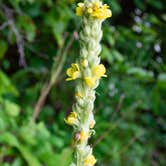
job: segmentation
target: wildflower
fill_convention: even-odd
[[[91,14],[93,11],[93,4],[92,3],[88,3],[86,7],[86,10],[88,14]]]
[[[72,63],[70,68],[67,69],[66,74],[67,74],[69,78],[66,79],[67,81],[74,80],[80,77],[80,71],[79,67],[77,63]]]
[[[78,16],[82,16],[83,14],[84,7],[84,3],[78,3],[76,9],[76,15]]]
[[[76,9],[76,15],[78,16],[82,16],[83,14],[83,12],[85,12],[89,14],[89,15],[98,19],[103,19],[103,20],[112,16],[112,13],[107,4],[102,5],[102,4],[98,2],[93,2],[95,3],[90,3],[85,6],[85,4],[83,3],[78,3]]]
[[[96,162],[96,160],[94,156],[93,155],[89,155],[84,161],[84,164],[87,166],[94,166]]]
[[[93,11],[92,7],[88,7],[87,11],[89,14],[93,13]]]
[[[71,112],[69,116],[66,118],[68,119],[64,119],[66,124],[71,125],[76,124],[78,120],[77,121],[77,116],[78,116],[76,112]]]
[[[85,77],[84,80],[87,86],[90,87],[94,87],[96,84],[96,79],[93,77]]]
[[[75,95],[76,99],[76,103],[74,105],[73,110],[75,113],[71,113],[67,119],[65,120],[67,124],[74,125],[74,135],[75,153],[77,154],[75,160],[70,165],[76,165],[87,166],[94,166],[96,162],[95,158],[92,154],[93,149],[88,145],[88,138],[92,136],[96,132],[92,129],[96,123],[94,119],[93,111],[95,96],[95,88],[97,88],[99,81],[100,77],[105,77],[106,70],[103,64],[95,64],[100,61],[99,55],[101,46],[100,42],[102,35],[101,23],[107,18],[112,16],[112,13],[108,5],[104,4],[99,0],[86,0],[85,3],[78,3],[76,9],[76,16],[83,16],[81,29],[80,36],[80,56],[78,60],[79,64],[74,63],[66,72],[68,76],[67,80],[74,80],[80,78],[77,82]],[[94,56],[92,53],[95,49],[98,50]],[[78,112],[79,116],[78,118],[76,113]]]
[[[79,138],[80,142],[83,142],[87,140],[89,136],[89,134],[87,132],[83,131],[82,130],[79,134]]]
[[[107,77],[105,74],[106,70],[104,65],[102,64],[100,64],[98,65],[94,67],[93,66],[92,72],[94,76],[96,79],[100,79],[102,77]]]
[[[83,96],[80,92],[76,92],[75,95],[76,98],[83,98]]]
[[[89,60],[85,59],[81,61],[81,65],[84,67],[87,67],[88,65],[88,61]]]
[[[104,19],[108,18],[112,16],[112,14],[111,10],[110,10],[108,5],[106,4],[105,4],[101,6],[100,6],[98,2],[95,2],[94,5],[94,10],[92,14],[92,16],[97,18],[100,19]]]

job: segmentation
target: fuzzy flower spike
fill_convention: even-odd
[[[76,63],[72,63],[70,68],[68,68],[66,73],[68,77],[66,81],[75,80],[76,82],[76,87],[75,94],[76,102],[72,108],[73,110],[65,120],[66,123],[74,127],[74,141],[75,149],[73,161],[70,166],[94,166],[97,161],[92,153],[92,148],[88,144],[88,140],[94,132],[93,128],[95,124],[94,116],[93,112],[94,106],[94,102],[96,97],[95,94],[95,90],[99,84],[99,82],[102,77],[106,77],[106,70],[104,65],[100,63],[100,59],[99,55],[101,51],[101,47],[100,43],[102,36],[102,22],[107,18],[111,17],[112,13],[108,5],[104,4],[99,0],[85,0],[84,3],[78,3],[76,9],[76,15],[82,17],[82,28],[80,32],[80,55]]]

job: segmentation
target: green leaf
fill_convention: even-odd
[[[18,27],[20,27],[20,29],[24,30],[25,33],[28,41],[31,42],[34,40],[36,33],[36,27],[32,19],[29,17],[25,15],[19,15],[18,19],[17,20]]]
[[[3,117],[0,117],[0,131],[3,130],[1,131],[5,130],[6,125],[5,121]],[[2,111],[1,109],[0,111]],[[0,116],[1,116],[1,115],[0,114]]]
[[[33,153],[34,152],[32,152],[26,147],[22,145],[20,145],[18,149],[19,149],[20,152],[26,161],[27,161],[28,165],[29,166],[42,166],[42,164],[38,161],[36,157]]]
[[[166,89],[166,73],[160,73],[157,80],[158,82],[158,86],[161,88]]]
[[[8,93],[12,94],[16,96],[18,95],[18,91],[16,89],[12,84],[8,77],[0,70],[0,95],[7,94]]]
[[[2,40],[0,40],[0,59],[2,59],[7,50],[8,46],[6,42]]]
[[[54,23],[53,30],[54,37],[57,42],[60,48],[62,45],[63,41],[62,34],[65,28],[65,25],[63,21],[57,21]]]
[[[26,143],[30,145],[35,145],[37,141],[36,138],[36,133],[35,126],[30,124],[28,124],[26,125],[21,127],[20,132],[19,131],[20,136],[24,141]]]
[[[57,163],[57,165],[62,166],[69,166],[69,165],[71,162],[72,153],[71,149],[67,149],[67,148],[63,150],[61,154],[56,154],[55,157],[55,163]]]
[[[145,6],[142,0],[134,0],[137,7],[143,10],[144,10]]]
[[[4,133],[0,135],[0,143],[9,145],[13,147],[18,147],[19,145],[19,143],[17,139],[14,135],[9,132],[4,132]]]
[[[114,60],[112,54],[111,54],[109,49],[105,46],[103,46],[102,50],[101,57],[103,60],[107,60],[108,62],[108,63],[112,64]]]
[[[10,164],[8,163],[4,163],[3,166],[10,166]]]
[[[4,103],[6,113],[10,116],[15,117],[19,115],[20,111],[20,109],[19,105],[16,104],[9,101],[10,100],[5,100]]]
[[[133,75],[134,76],[138,79],[140,80],[149,81],[153,80],[153,76],[154,76],[152,71],[148,71],[144,69],[136,67],[130,67],[132,68],[128,68],[127,72],[129,75]]]
[[[41,122],[37,124],[36,129],[39,134],[41,138],[46,139],[48,139],[50,136],[50,134],[43,122]]]
[[[20,158],[16,158],[12,164],[11,166],[22,166],[23,164]]]
[[[124,60],[124,59],[121,53],[114,49],[110,50],[110,53],[115,60],[119,62],[123,62]]]
[[[155,8],[160,10],[164,8],[164,4],[160,1],[152,0],[147,0],[148,3]]]
[[[122,11],[120,4],[116,1],[118,0],[110,0],[112,1],[108,1],[108,2],[111,7],[112,12],[113,10],[113,14],[117,15],[118,14]]]

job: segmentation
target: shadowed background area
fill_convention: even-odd
[[[70,65],[79,55],[79,37],[80,23],[81,19],[75,15],[75,10],[76,4],[80,1],[74,0],[0,0],[0,165],[5,166],[69,166],[72,156],[73,147],[72,142],[72,128],[68,126],[64,123],[64,119],[69,113],[74,102],[74,90],[75,86],[74,82],[65,82],[65,71]],[[95,107],[96,133],[90,141],[91,144],[94,148],[94,153],[98,161],[96,166],[165,166],[166,162],[165,156],[166,150],[166,50],[166,1],[158,0],[105,0],[104,2],[110,5],[113,14],[112,18],[108,19],[103,25],[103,34],[101,59],[107,70],[107,78],[101,79],[101,84],[97,89]]]

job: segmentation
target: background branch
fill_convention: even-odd
[[[75,33],[74,32],[70,39],[68,43],[65,48],[62,46],[58,53],[56,60],[55,59],[52,67],[52,70],[51,77],[49,81],[50,82],[45,83],[45,84],[42,90],[38,100],[34,108],[34,111],[32,117],[32,121],[35,122],[40,112],[50,91],[54,84],[55,85],[57,81],[57,79],[62,70],[62,68],[64,64],[68,50],[69,50],[73,42],[75,37]],[[63,43],[65,43],[66,37],[68,36],[66,36]]]
[[[4,13],[7,19],[6,25],[3,25],[3,27],[8,25],[11,29],[15,35],[16,39],[17,47],[18,47],[18,51],[20,56],[19,61],[19,65],[25,67],[27,66],[25,58],[24,49],[24,41],[22,37],[15,24],[14,17],[13,18],[13,13],[12,9],[11,9],[5,5],[2,5],[2,7],[4,11]]]

